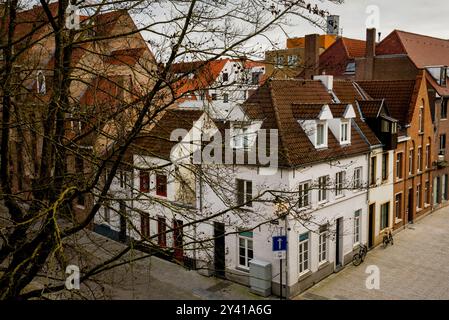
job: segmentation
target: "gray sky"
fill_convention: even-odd
[[[378,6],[379,10],[380,31],[382,32],[382,37],[386,37],[392,30],[396,29],[433,36],[441,38],[449,39],[449,0],[345,0],[345,4],[337,5],[327,4],[321,0],[316,0],[319,6],[328,9],[330,13],[340,15],[340,25],[343,29],[343,36],[359,39],[365,39],[366,22],[368,15],[366,12],[368,6],[373,5]],[[321,30],[298,18],[297,21],[291,21],[296,27],[286,27],[285,30],[290,37],[296,37],[303,36],[310,33],[323,33]],[[286,36],[278,31],[271,35],[285,45]]]

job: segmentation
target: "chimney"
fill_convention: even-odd
[[[365,63],[365,80],[372,80],[374,75],[374,60],[376,52],[376,29],[374,28],[370,28],[372,29],[367,29],[366,34],[366,49],[365,58],[366,56]]]
[[[305,79],[312,79],[313,76],[318,74],[319,60],[319,35],[317,34],[305,35],[305,70],[304,75],[305,73]]]

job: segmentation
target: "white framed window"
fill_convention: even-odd
[[[425,164],[426,162],[425,167],[427,170],[430,166],[430,154],[431,156],[430,150],[430,146],[428,143],[426,146],[426,152],[425,159],[426,157]]]
[[[326,125],[323,123],[317,123],[316,132],[316,146],[319,147],[325,147],[326,145]]]
[[[414,150],[412,149],[410,149],[409,154],[409,175],[412,175],[414,170]]]
[[[421,196],[421,184],[418,184],[416,187],[416,207],[417,209],[421,209],[422,206],[421,205],[422,201]]]
[[[228,103],[229,101],[229,94],[228,93],[224,93],[223,96],[223,103]]]
[[[289,55],[288,58],[288,65],[291,66],[296,66],[298,61],[298,56],[296,55]]]
[[[420,146],[418,147],[417,158],[417,171],[420,172],[422,171],[422,147]]]
[[[345,121],[346,122],[342,122],[341,125],[340,129],[341,131],[340,139],[340,143],[349,143],[349,122]]]
[[[233,142],[234,148],[239,149],[243,148],[244,149],[248,149],[249,145],[249,129],[248,127],[240,126],[242,127],[237,126],[233,128]]]
[[[362,167],[359,167],[354,169],[353,184],[354,189],[360,189],[362,186]]]
[[[354,216],[354,245],[359,244],[360,242],[361,221],[361,209],[355,211]]]
[[[426,206],[430,204],[430,182],[427,180],[425,183],[424,201],[424,205]]]
[[[327,201],[328,197],[327,192],[327,185],[329,178],[329,176],[321,176],[323,177],[319,177],[318,182],[319,186],[318,193],[318,200],[319,202],[323,202]]]
[[[343,171],[336,173],[335,186],[335,195],[338,196],[343,196],[344,194],[344,186],[345,172]]]
[[[243,232],[239,232],[238,238],[239,246],[239,256],[238,263],[239,267],[245,268],[249,268],[249,263],[253,258],[253,232],[249,231],[241,231]]]
[[[320,264],[326,262],[328,259],[328,229],[327,225],[325,226],[320,227],[319,238],[319,262]]]
[[[305,208],[309,206],[310,204],[311,196],[311,192],[310,185],[311,185],[310,181],[308,181],[299,184],[299,192],[298,207],[301,208]]]
[[[309,269],[309,233],[304,233],[300,235],[299,236],[299,246],[298,251],[299,257],[298,261],[299,273],[300,275],[308,271]]]
[[[284,56],[276,56],[276,58],[275,63],[277,68],[283,68],[284,66],[285,61]]]
[[[395,195],[395,219],[396,221],[400,221],[402,216],[402,193],[399,193]]]
[[[252,200],[252,181],[239,179],[236,179],[237,187],[237,204],[241,206],[251,207],[252,205],[251,198]]]
[[[424,129],[424,108],[422,105],[419,110],[419,132],[422,133],[423,133]]]

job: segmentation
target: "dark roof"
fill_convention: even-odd
[[[415,91],[416,80],[370,80],[366,81],[356,81],[373,99],[385,99],[385,102],[391,116],[399,121],[403,125],[410,123],[413,113],[412,99]]]
[[[133,142],[130,149],[132,154],[146,155],[169,160],[170,158],[170,153],[172,149],[178,142],[169,140],[173,131],[177,129],[184,129],[188,131],[192,128],[194,123],[200,118],[204,111],[193,109],[181,109],[177,108],[173,109],[166,110],[162,117],[155,122],[155,125],[149,132],[141,133]]]
[[[317,150],[310,141],[306,134],[298,122],[295,115],[302,112],[297,109],[303,105],[307,110],[306,114],[310,111],[315,112],[320,104],[327,104],[331,105],[334,103],[332,96],[320,81],[304,80],[273,80],[268,82],[261,87],[249,98],[245,104],[251,111],[248,115],[255,114],[258,119],[263,118],[265,119],[261,129],[279,129],[279,164],[285,166],[299,166],[310,163],[322,162],[330,159],[350,156],[364,153],[369,150],[369,145],[355,126],[352,126],[352,140],[350,146],[341,146],[330,131],[328,138],[328,148],[324,150]],[[256,107],[260,108],[258,112],[253,112]],[[341,104],[336,106],[342,110]],[[315,105],[318,107],[310,108]]]
[[[358,104],[362,113],[363,118],[377,118],[380,113],[383,103],[384,100],[376,99],[378,100],[363,100],[357,101]]]

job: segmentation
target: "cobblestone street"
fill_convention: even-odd
[[[369,252],[364,263],[357,267],[351,264],[337,274],[333,274],[294,299],[427,299],[449,299],[449,208],[446,207],[422,219],[394,236],[394,245],[385,249],[380,246]],[[365,270],[370,264],[378,267],[380,271],[380,290],[367,290],[365,283],[369,275]]]

